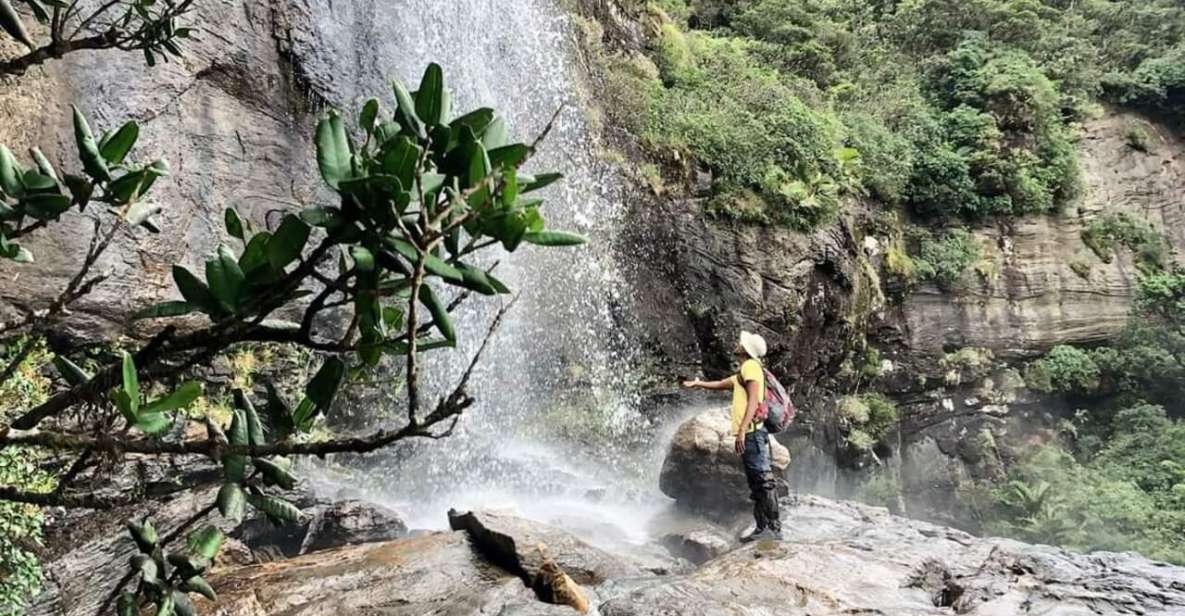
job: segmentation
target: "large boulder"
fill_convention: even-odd
[[[785,507],[785,542],[761,541],[723,555],[685,576],[601,586],[601,611],[604,616],[655,616],[673,614],[688,616],[803,614],[819,616],[846,614],[968,614],[986,616],[1041,614],[1056,616],[1185,613],[1185,570],[1129,554],[1077,554],[1046,546],[1035,546],[1004,539],[980,539],[960,531],[892,516],[882,509],[803,496],[794,507]]]
[[[740,457],[734,450],[734,436],[730,434],[730,423],[727,409],[715,409],[695,416],[681,424],[674,436],[660,474],[660,488],[666,495],[676,499],[678,505],[692,511],[715,515],[733,513],[751,508],[749,492]],[[789,450],[771,438],[774,472],[781,477],[790,462]]]
[[[596,585],[613,578],[642,576],[643,570],[628,560],[595,547],[559,528],[496,511],[478,511],[462,513],[449,511],[449,522],[452,529],[466,531],[477,549],[491,561],[517,574],[528,584],[534,585],[547,560],[552,560],[579,584]]]
[[[261,515],[246,520],[233,531],[233,535],[258,555],[260,560],[272,560],[294,556],[314,551],[347,545],[396,539],[407,535],[407,526],[396,512],[381,505],[359,500],[325,501],[311,499],[311,502],[296,502],[306,514],[299,520],[278,527]]]
[[[314,511],[300,550],[302,554],[318,550],[347,545],[390,540],[402,537],[407,533],[407,526],[398,513],[384,506],[359,500],[346,500],[332,503],[319,507]]]

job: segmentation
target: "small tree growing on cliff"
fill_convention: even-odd
[[[0,429],[0,448],[23,447],[72,456],[52,493],[0,486],[0,499],[49,506],[107,508],[134,502],[143,495],[112,495],[74,488],[75,479],[98,459],[117,460],[128,454],[169,457],[205,455],[223,469],[217,500],[162,538],[148,521],[129,521],[129,529],[140,550],[125,581],[138,576],[139,585],[119,597],[120,614],[133,614],[149,603],[162,615],[193,613],[187,593],[214,594],[202,578],[222,539],[213,525],[189,534],[187,550],[170,552],[168,544],[215,509],[228,518],[240,519],[249,506],[275,522],[293,521],[301,513],[280,494],[297,482],[286,459],[291,456],[373,451],[404,439],[446,437],[471,401],[466,384],[510,302],[504,303],[485,338],[449,394],[424,409],[419,386],[420,354],[454,346],[459,337],[449,314],[474,293],[491,296],[510,294],[508,287],[472,260],[477,253],[499,245],[509,253],[523,245],[566,246],[583,243],[581,236],[546,230],[535,192],[561,178],[558,174],[529,175],[520,171],[551,128],[550,123],[532,144],[512,142],[507,125],[487,107],[453,118],[441,68],[431,64],[414,94],[395,82],[393,113],[388,114],[376,98],[365,102],[351,131],[342,116],[332,111],[316,126],[316,158],[324,184],[338,196],[334,203],[287,213],[274,228],[255,228],[233,208],[226,208],[224,226],[239,248],[222,244],[198,274],[177,264],[172,273],[180,298],[142,309],[135,317],[167,322],[150,341],[89,373],[66,351],[53,360],[61,376],[56,393]],[[68,306],[106,278],[89,272],[120,229],[136,225],[158,230],[151,217],[160,209],[145,197],[167,170],[163,162],[136,165],[126,159],[139,133],[134,122],[96,138],[82,113],[75,110],[75,131],[82,173],[63,174],[33,149],[34,167],[24,168],[6,148],[0,147],[0,256],[28,263],[36,257],[16,241],[52,224],[74,207],[95,214],[95,236],[78,273],[51,305],[0,327],[0,343],[27,340],[0,377],[7,380],[38,337],[58,323]],[[204,417],[205,438],[174,437],[176,424],[192,420],[178,414],[202,394],[202,385],[175,380],[243,343],[287,343],[327,356],[294,405],[270,384],[260,392],[235,390],[233,415],[226,424]],[[314,439],[309,434],[318,416],[327,412],[347,375],[376,367],[385,355],[400,359],[406,367],[407,418],[401,426],[380,426],[362,437]],[[443,294],[445,284],[458,290],[451,302]],[[149,395],[151,386],[168,387],[163,395]]]

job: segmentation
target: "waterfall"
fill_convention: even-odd
[[[572,64],[573,32],[569,17],[550,0],[466,0],[444,3],[431,0],[361,1],[318,4],[310,8],[318,36],[300,51],[306,69],[329,88],[328,98],[355,109],[368,96],[388,97],[390,78],[414,85],[429,61],[443,65],[457,113],[488,105],[506,117],[518,140],[530,142],[562,105],[563,109],[539,156],[528,163],[528,170],[561,171],[566,179],[548,189],[543,210],[549,226],[589,235],[589,245],[574,249],[526,249],[506,258],[495,273],[522,294],[474,377],[469,391],[477,400],[448,440],[407,445],[388,454],[348,480],[372,497],[387,500],[410,516],[414,526],[441,527],[449,507],[508,506],[537,517],[556,517],[596,509],[595,517],[631,520],[627,534],[639,532],[634,500],[621,496],[653,490],[656,468],[624,447],[644,423],[637,410],[632,348],[616,313],[627,288],[610,246],[624,213],[619,172],[599,159],[596,138],[587,126],[588,101]],[[437,390],[449,386],[475,349],[500,301],[480,298],[458,318],[465,340],[457,350],[430,354],[425,369]]]

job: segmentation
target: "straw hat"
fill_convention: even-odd
[[[751,358],[759,359],[765,356],[767,351],[767,346],[766,342],[762,336],[746,331],[742,331],[740,335],[740,345]]]

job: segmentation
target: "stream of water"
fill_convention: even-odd
[[[329,84],[332,98],[345,104],[388,92],[391,77],[415,85],[428,62],[441,63],[450,84],[456,114],[480,106],[492,106],[507,118],[518,140],[530,142],[562,106],[557,125],[528,169],[561,171],[566,180],[548,189],[543,210],[550,226],[586,233],[591,243],[578,249],[527,249],[504,259],[496,273],[522,294],[473,378],[471,392],[478,401],[448,440],[404,446],[373,468],[343,480],[405,513],[413,527],[444,527],[448,508],[509,507],[528,517],[582,528],[589,534],[632,541],[645,539],[647,521],[667,504],[656,488],[659,463],[653,446],[631,440],[646,427],[637,407],[633,350],[621,327],[624,294],[630,293],[610,247],[624,212],[618,171],[602,161],[585,113],[590,106],[572,63],[574,36],[569,17],[550,0],[357,0],[353,2],[315,3],[313,23],[321,30],[307,67]],[[459,317],[458,328],[467,338],[457,351],[431,355],[426,368],[438,390],[450,385],[479,342],[500,300],[479,300]]]

